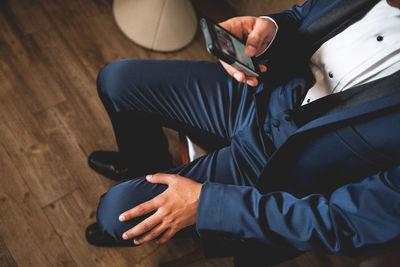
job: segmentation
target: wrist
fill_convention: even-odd
[[[270,25],[269,27],[273,29],[271,32],[267,37],[268,38],[267,43],[268,43],[266,48],[261,52],[256,55],[256,57],[258,57],[265,53],[272,44],[275,39],[276,36],[279,28],[278,25],[274,19],[268,16],[260,16],[259,18],[267,21]]]
[[[203,184],[197,183],[196,183],[193,189],[193,194],[194,200],[192,205],[194,212],[194,219],[193,224],[196,224],[197,218],[197,213],[199,202],[201,192]]]

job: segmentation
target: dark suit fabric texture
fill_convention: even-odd
[[[226,74],[219,64],[206,62],[175,61],[125,60],[111,63],[100,72],[98,80],[99,94],[113,122],[114,129],[125,128],[129,134],[116,134],[119,147],[131,158],[140,158],[141,148],[148,144],[153,149],[143,157],[147,161],[160,156],[167,158],[165,138],[159,128],[164,125],[181,131],[200,140],[217,144],[218,148],[207,155],[187,165],[162,171],[178,174],[203,183],[197,214],[197,233],[205,240],[235,241],[241,244],[237,247],[255,244],[264,251],[257,254],[270,263],[277,263],[305,251],[314,250],[346,255],[363,255],[375,253],[385,244],[398,243],[400,235],[400,81],[398,73],[366,85],[372,87],[389,86],[393,89],[391,94],[321,114],[300,124],[295,122],[293,114],[299,107],[301,97],[314,82],[307,65],[310,56],[323,42],[336,35],[367,12],[377,1],[365,1],[314,0],[272,16],[279,26],[278,35],[269,50],[262,57],[270,69],[256,88],[240,84]],[[103,195],[99,205],[97,219],[104,230],[118,239],[125,231],[138,223],[142,218],[122,223],[118,221],[119,214],[163,192],[167,186],[150,184],[142,177],[120,182]],[[141,141],[138,150],[129,142],[139,136]],[[114,118],[126,113],[120,121]],[[329,96],[316,101],[329,101]]]

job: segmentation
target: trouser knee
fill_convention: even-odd
[[[103,102],[107,109],[111,106],[113,110],[120,111],[126,103],[126,99],[130,96],[135,87],[131,85],[135,85],[135,69],[141,66],[137,60],[130,60],[120,60],[112,62],[104,66],[100,71],[97,78],[97,86],[98,94],[100,98]]]
[[[126,222],[120,222],[118,218],[120,214],[132,208],[153,198],[164,191],[167,187],[166,185],[158,184],[152,184],[146,181],[144,177],[135,179],[124,181],[115,185],[106,193],[101,197],[97,213],[97,222],[103,230],[112,236],[116,239],[121,239],[122,234],[129,229],[133,227],[149,216],[151,215],[151,213],[140,217],[138,217]]]

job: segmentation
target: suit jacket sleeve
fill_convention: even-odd
[[[329,196],[315,194],[302,198],[298,198],[286,192],[273,192],[262,195],[256,188],[241,186],[225,185],[213,183],[204,183],[201,193],[197,216],[197,229],[200,235],[217,234],[240,239],[250,239],[257,240],[276,247],[292,247],[300,251],[315,250],[322,250],[337,254],[355,254],[369,249],[374,245],[388,242],[400,237],[400,166],[393,169],[370,176],[359,183],[349,184],[338,189]]]
[[[316,0],[310,0],[305,2],[302,6],[295,6],[288,10],[278,13],[274,14],[264,15],[272,18],[277,24],[279,29],[273,43],[265,53],[259,56],[260,59],[269,60],[273,57],[281,57],[287,54],[287,52],[293,49],[293,39],[296,38],[295,33],[302,23],[304,19],[309,13],[312,8],[315,4]]]

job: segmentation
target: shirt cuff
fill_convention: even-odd
[[[260,18],[262,18],[267,19],[271,21],[275,24],[276,28],[276,31],[272,39],[269,43],[267,47],[262,52],[255,56],[258,57],[265,53],[271,45],[275,39],[276,35],[277,35],[278,29],[279,28],[278,25],[274,19],[268,16],[260,16]]]

